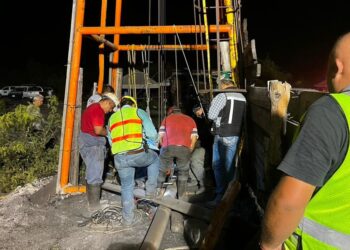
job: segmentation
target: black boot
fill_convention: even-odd
[[[101,185],[99,184],[87,184],[87,195],[89,206],[89,210],[92,212],[100,209],[100,203],[101,189]]]
[[[177,183],[177,195],[179,200],[186,200],[186,194],[187,180],[178,180]]]

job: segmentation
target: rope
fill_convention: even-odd
[[[174,24],[174,29],[181,48],[182,53],[184,57],[184,58],[187,68],[188,69],[191,80],[192,83],[198,100],[201,108],[204,110],[202,103],[199,96],[198,91],[195,84],[191,71],[190,67],[189,66],[188,61],[185,54],[180,38],[177,31],[176,32],[176,27]],[[203,113],[205,118],[206,118],[206,117],[205,113]]]
[[[174,50],[175,54],[175,75],[176,79],[175,77],[176,85],[176,93],[177,103],[176,103],[179,108],[179,92],[178,77],[178,70],[177,65],[178,67],[177,58],[177,51],[176,49]],[[174,39],[175,49],[176,47],[176,37],[174,34]]]
[[[197,75],[196,79],[197,77],[197,87],[199,90],[199,57],[198,50],[196,50],[196,63]],[[197,19],[196,12],[195,1],[197,0],[193,0],[193,7],[194,23],[196,27],[197,25]],[[195,35],[195,44],[198,44],[198,32],[196,32]]]
[[[205,61],[204,52],[205,51],[201,50],[201,54],[202,66],[204,74],[204,88],[206,91],[207,87],[206,72],[206,70]],[[201,31],[200,34],[200,44],[203,45],[203,35]],[[201,15],[197,14],[199,15],[199,24],[201,28],[202,26],[202,20]],[[201,12],[201,4],[200,0],[198,0],[198,6],[199,10],[197,11]]]
[[[220,68],[221,57],[220,52],[220,40],[219,23],[220,14],[219,11],[219,0],[215,0],[215,4],[216,28],[217,28],[216,33],[217,52],[217,79],[220,79],[220,73],[221,75]]]
[[[214,98],[213,97],[213,86],[211,73],[210,58],[210,53],[209,32],[207,16],[207,13],[206,0],[202,0],[203,7],[204,23],[205,29],[205,33],[207,49],[207,59],[208,69],[209,79],[209,83],[210,99]]]
[[[128,89],[131,96],[132,83],[130,82],[132,81],[131,74],[131,54],[129,48],[127,52],[128,64]]]
[[[146,61],[148,61],[149,59],[147,60],[147,53],[145,50],[141,52],[143,68],[144,80],[145,85],[146,99],[146,111],[150,117],[150,109],[149,105],[150,101],[150,90],[148,86],[149,84],[149,69],[150,68],[146,67]]]
[[[136,99],[137,99],[137,95],[136,80],[136,71],[135,67],[136,63],[136,53],[134,49],[134,45],[132,45],[131,55],[132,59],[133,66],[132,69],[132,77],[133,81],[132,79],[133,87],[133,94],[132,96]]]

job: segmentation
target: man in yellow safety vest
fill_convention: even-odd
[[[335,44],[329,58],[328,77],[329,90],[332,94],[324,96],[311,105],[306,114],[299,134],[286,156],[278,167],[284,174],[269,200],[263,222],[260,243],[260,249],[350,249],[350,155],[349,138],[350,116],[350,32],[339,38]]]

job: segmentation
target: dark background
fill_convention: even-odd
[[[348,17],[346,1],[329,1],[325,4],[315,1],[286,0],[282,1],[272,0],[242,0],[242,18],[248,18],[249,39],[256,39],[258,58],[263,59],[268,57],[276,63],[282,70],[292,74],[294,81],[302,81],[305,86],[311,86],[325,78],[326,63],[329,51],[336,38],[341,34],[349,30],[350,22]],[[37,84],[53,86],[61,95],[64,89],[70,26],[72,2],[68,0],[58,1],[49,1],[37,0],[35,1],[1,1],[0,14],[0,20],[2,24],[0,78],[0,85],[31,84]],[[89,87],[98,79],[98,48],[96,42],[84,37],[83,44],[83,53],[81,65],[84,69],[85,84]],[[148,25],[148,0],[123,0],[122,25]],[[187,0],[167,1],[166,21],[168,25],[177,24],[193,24],[193,1]],[[92,0],[86,0],[85,25],[99,25],[100,1]],[[147,44],[147,37],[139,38],[134,37],[121,37],[121,44],[131,43],[142,44]],[[152,1],[152,24],[157,25],[157,1]],[[126,55],[124,51],[121,55],[121,63],[125,68],[126,60]],[[114,1],[109,1],[109,11],[114,12]],[[173,37],[167,36],[168,43],[173,43]],[[107,20],[109,25],[113,24],[113,16]],[[213,6],[215,1],[210,0],[207,6]],[[211,20],[215,17],[212,9],[210,16]],[[156,43],[156,37],[152,37],[152,44]],[[190,39],[183,36],[183,43]]]

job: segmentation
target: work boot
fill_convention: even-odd
[[[101,191],[101,185],[99,184],[87,184],[87,195],[89,207],[89,211],[92,212],[101,209],[100,201]]]
[[[177,195],[179,200],[186,200],[186,194],[187,180],[178,180],[177,183]]]

